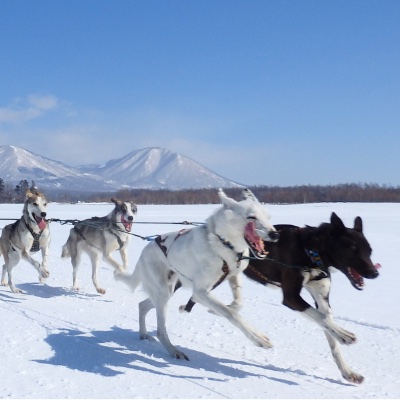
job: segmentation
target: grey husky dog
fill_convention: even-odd
[[[101,294],[105,294],[106,290],[99,286],[97,278],[97,271],[100,261],[100,257],[115,268],[119,270],[126,270],[128,263],[127,248],[129,241],[129,233],[131,230],[134,218],[137,213],[137,207],[135,203],[131,201],[123,202],[113,198],[111,200],[115,206],[113,210],[105,217],[94,217],[79,222],[71,230],[67,241],[62,248],[62,258],[71,257],[71,261],[73,268],[73,289],[80,290],[77,281],[77,272],[83,252],[87,253],[90,258],[92,266],[92,280],[97,292]],[[110,254],[118,250],[119,251],[123,264],[119,264]]]
[[[226,306],[209,292],[216,283],[227,278],[233,290],[238,290],[239,274],[247,267],[250,251],[262,258],[264,247],[263,240],[277,241],[279,236],[270,222],[266,208],[259,202],[250,190],[244,189],[242,201],[236,201],[226,196],[221,188],[218,193],[222,206],[209,217],[204,225],[193,228],[161,235],[147,245],[142,252],[132,275],[116,271],[115,278],[124,281],[133,291],[141,282],[149,298],[139,303],[139,331],[141,339],[152,339],[146,328],[145,319],[148,312],[155,307],[157,315],[157,336],[159,340],[172,357],[179,359],[189,359],[186,355],[175,347],[170,341],[166,329],[166,315],[167,303],[173,294],[178,280],[184,286],[191,288],[193,298],[219,316],[223,316],[243,332],[245,336],[257,346],[267,348],[272,347],[268,338],[247,324],[238,313],[233,306]]]
[[[20,262],[21,258],[31,264],[39,272],[39,279],[42,284],[49,275],[47,268],[48,256],[50,240],[50,232],[48,224],[45,218],[46,214],[47,201],[43,193],[39,192],[35,187],[27,190],[24,204],[22,217],[14,223],[7,225],[3,228],[0,240],[0,249],[5,261],[2,271],[1,285],[5,286],[9,285],[13,293],[21,293],[21,290],[17,289],[13,283],[12,276],[12,269]],[[42,263],[40,263],[29,254],[41,250],[42,258]],[[5,276],[8,274],[8,282]]]

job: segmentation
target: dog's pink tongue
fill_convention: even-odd
[[[38,220],[38,225],[39,229],[44,230],[46,227],[46,222],[44,218],[40,218],[40,220]]]
[[[121,216],[121,221],[124,226],[126,231],[129,232],[131,231],[132,226],[132,222],[125,220],[124,216]]]
[[[377,263],[374,265],[376,269],[378,269],[382,267],[380,263]]]
[[[257,250],[261,253],[264,251],[264,244],[262,240],[255,232],[255,224],[252,222],[250,222],[246,225],[245,230],[245,234],[251,241],[255,246]]]

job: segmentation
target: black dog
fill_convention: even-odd
[[[301,312],[323,328],[334,359],[344,379],[354,383],[361,383],[364,378],[359,374],[351,370],[346,364],[340,351],[339,343],[346,344],[351,344],[355,342],[356,338],[354,334],[345,330],[334,323],[329,302],[329,297],[331,282],[329,267],[334,267],[344,273],[354,287],[358,290],[362,290],[364,285],[363,278],[373,279],[379,275],[377,269],[380,265],[374,265],[370,259],[372,250],[363,233],[362,221],[360,217],[355,218],[354,228],[346,228],[342,221],[336,214],[332,213],[330,223],[324,223],[317,227],[308,226],[301,228],[291,225],[274,225],[280,234],[278,242],[264,242],[265,248],[268,253],[268,259],[252,259],[244,272],[247,277],[264,285],[272,284],[281,287],[283,294],[283,304],[293,310]],[[315,302],[317,308],[313,307],[302,298],[300,293],[303,287],[309,291]],[[234,303],[240,306],[241,300],[240,290],[235,287],[234,295],[235,299]],[[189,312],[195,303],[190,299],[186,306],[180,308]]]

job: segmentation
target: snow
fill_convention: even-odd
[[[343,380],[332,358],[321,328],[300,315],[281,305],[280,289],[265,288],[245,278],[243,284],[245,304],[241,313],[249,323],[266,333],[274,345],[273,349],[265,350],[253,346],[241,332],[227,321],[209,313],[200,305],[196,305],[190,314],[179,314],[178,306],[185,303],[191,295],[188,290],[179,290],[169,303],[167,325],[171,340],[189,356],[190,361],[172,359],[159,342],[140,341],[138,335],[138,302],[146,297],[140,289],[133,294],[121,283],[114,280],[112,267],[102,264],[99,273],[100,283],[108,289],[106,295],[97,295],[91,281],[91,270],[88,258],[84,257],[78,275],[81,285],[79,293],[72,290],[72,268],[69,260],[60,259],[61,248],[67,238],[71,226],[52,222],[49,267],[51,274],[45,285],[38,284],[35,270],[23,260],[14,270],[14,282],[25,294],[13,294],[8,287],[0,287],[0,317],[3,325],[0,331],[0,398],[285,398],[400,398],[400,392],[400,323],[398,307],[394,299],[398,289],[398,251],[400,235],[400,204],[327,204],[267,205],[273,222],[315,226],[328,221],[332,211],[336,212],[349,227],[358,214],[363,218],[365,233],[373,249],[373,262],[381,262],[380,276],[375,280],[367,280],[364,292],[356,291],[339,271],[334,274],[330,300],[337,323],[357,335],[357,344],[342,347],[343,355],[350,366],[366,378],[362,385],[353,385]],[[219,205],[173,206],[155,206],[139,205],[137,219],[132,232],[143,237],[181,229],[182,225],[161,224],[163,222],[204,221]],[[107,215],[112,208],[112,204],[67,204],[49,203],[48,218],[75,219]],[[3,219],[21,217],[22,205],[7,205],[1,204],[0,227],[10,222]],[[131,271],[147,241],[133,235],[129,249]],[[215,295],[226,303],[232,300],[225,282],[215,290]],[[154,310],[148,316],[149,331],[155,334],[156,326]],[[155,222],[143,225],[138,222]]]

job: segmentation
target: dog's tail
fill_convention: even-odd
[[[132,274],[127,273],[124,271],[118,269],[114,271],[114,276],[117,281],[121,281],[125,283],[131,290],[132,292],[135,291],[141,282],[141,279],[139,270],[140,270],[137,265],[135,269]]]
[[[70,230],[70,233],[66,242],[63,246],[62,249],[61,258],[70,258],[71,256],[71,251],[70,251],[73,241],[77,239],[76,238],[75,227]],[[74,247],[72,247],[72,253],[74,253]]]
[[[65,243],[62,248],[61,258],[65,258],[70,257],[70,256],[67,243]]]
[[[70,236],[67,241],[63,246],[62,249],[61,258],[67,258],[71,257],[69,249]]]

